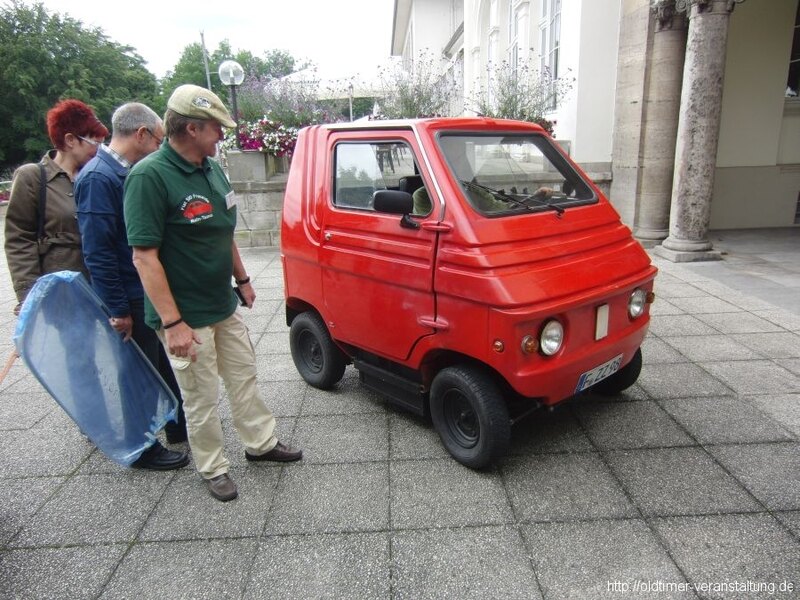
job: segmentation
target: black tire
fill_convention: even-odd
[[[630,362],[624,367],[609,377],[597,383],[589,389],[592,393],[604,396],[612,396],[620,393],[633,385],[637,380],[640,374],[642,366],[642,355],[641,350],[639,347]]]
[[[431,418],[444,446],[457,461],[471,468],[479,469],[490,465],[493,461],[506,453],[509,444],[511,429],[508,410],[499,388],[491,376],[481,369],[465,365],[445,368],[435,376],[430,391],[430,406]]]
[[[324,323],[318,314],[311,312],[305,312],[298,315],[292,322],[290,328],[290,346],[292,357],[298,371],[305,381],[314,387],[325,390],[329,389],[342,379],[347,362],[344,354],[334,343]]]

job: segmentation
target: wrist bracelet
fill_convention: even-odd
[[[184,322],[182,318],[178,318],[178,319],[172,322],[167,324],[163,324],[163,327],[165,330],[173,327],[179,324]]]
[[[239,280],[240,279],[235,279],[236,284],[238,285],[242,285],[250,283],[251,278],[248,276],[243,279]]]

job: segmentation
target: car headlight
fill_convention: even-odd
[[[628,304],[628,311],[631,318],[638,318],[644,313],[647,301],[647,295],[645,291],[641,289],[636,289],[631,295]]]
[[[550,320],[545,324],[539,337],[540,341],[539,343],[541,352],[547,356],[551,356],[557,353],[560,349],[563,343],[564,331],[562,324],[556,320]]]

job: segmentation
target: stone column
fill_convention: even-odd
[[[648,79],[645,92],[642,131],[641,177],[639,207],[634,230],[635,237],[646,247],[652,247],[666,238],[668,234],[672,185],[684,63],[688,22],[684,13],[675,10],[675,0],[652,0],[652,9],[655,19],[655,31],[648,59]]]
[[[645,89],[647,77],[647,58],[650,54],[654,24],[650,14],[650,0],[621,0],[614,115],[612,158],[612,178],[609,198],[625,224],[634,229],[637,221],[639,206],[642,173],[641,164],[642,155]]]
[[[670,214],[669,236],[654,252],[674,262],[685,262],[720,259],[720,254],[712,250],[712,245],[707,236],[710,219],[710,206],[713,188],[720,123],[724,72],[729,19],[735,4],[744,0],[678,0],[677,9],[689,11],[689,26],[682,89]]]

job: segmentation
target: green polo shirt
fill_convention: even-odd
[[[227,205],[226,198],[232,191],[227,178],[217,162],[205,158],[202,166],[194,165],[183,158],[167,143],[135,165],[125,181],[124,213],[129,245],[137,247],[158,248],[160,261],[164,268],[169,286],[184,321],[194,328],[212,325],[229,317],[236,310],[237,302],[231,286],[233,267],[232,247],[237,207]],[[162,323],[151,302],[145,298],[145,321],[150,327],[159,328]]]

